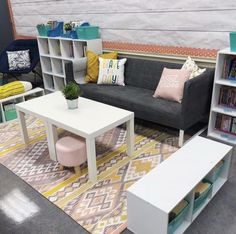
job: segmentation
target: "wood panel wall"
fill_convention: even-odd
[[[52,0],[10,0],[11,2],[17,33],[25,35],[37,35],[35,26],[40,23],[44,23],[50,20],[62,20],[66,21],[75,20],[88,20],[91,24],[100,26],[103,40],[108,41],[128,42],[132,43],[151,44],[186,47],[199,48],[220,49],[229,46],[229,32],[236,30],[236,0],[230,0],[225,1],[221,0],[151,0],[147,1],[135,0]]]

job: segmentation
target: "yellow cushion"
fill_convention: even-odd
[[[85,79],[86,82],[91,82],[96,83],[98,79],[99,69],[99,57],[106,59],[117,59],[118,52],[113,52],[100,55],[98,55],[94,53],[91,51],[87,51],[86,55],[87,57],[87,73]]]
[[[6,98],[10,96],[13,96],[18,94],[23,93],[25,92],[24,85],[19,81],[16,81],[9,83],[2,86],[0,86],[0,99],[2,99]]]

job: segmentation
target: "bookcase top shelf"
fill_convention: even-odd
[[[99,41],[103,40],[101,38],[93,39],[85,40],[87,39],[74,39],[70,38],[58,37],[51,37],[37,36],[37,38],[54,40],[58,40],[73,41],[83,42],[94,41]]]
[[[236,52],[231,51],[229,47],[224,49],[223,49],[217,52],[220,54],[231,55],[236,55]]]

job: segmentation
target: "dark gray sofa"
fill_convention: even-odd
[[[153,98],[153,95],[161,76],[164,67],[178,69],[182,67],[182,64],[171,63],[133,58],[128,58],[125,67],[125,86],[98,85],[93,83],[80,84],[84,97],[112,105],[132,111],[135,113],[135,117],[178,129],[180,130],[180,138],[179,145],[183,144],[184,131],[208,115],[210,106],[212,89],[214,74],[214,69],[207,68],[207,70],[201,75],[190,80],[185,83],[182,103],[179,103],[158,98]],[[66,65],[67,80],[74,79],[68,76],[73,75],[71,71],[71,65]]]

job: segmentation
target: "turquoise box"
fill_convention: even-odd
[[[236,32],[230,32],[230,49],[232,52],[236,52]]]

